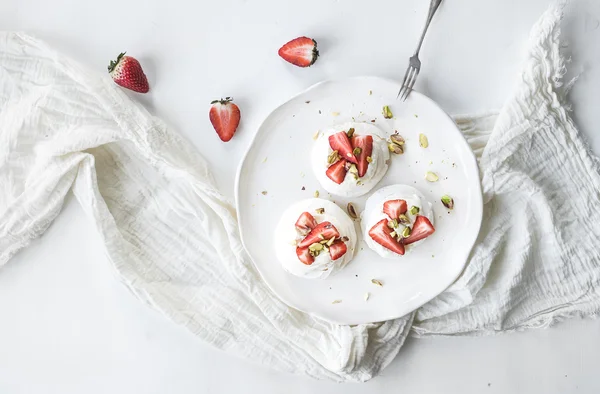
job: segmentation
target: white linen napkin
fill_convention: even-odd
[[[0,34],[0,267],[33,239],[41,235],[59,213],[68,190],[72,190],[97,229],[118,276],[135,295],[210,344],[280,370],[336,380],[364,381],[376,375],[396,356],[411,328],[416,335],[447,334],[473,334],[546,325],[564,316],[597,314],[600,306],[600,259],[597,245],[600,234],[600,164],[584,146],[564,106],[564,96],[558,92],[565,65],[559,53],[559,21],[563,10],[558,5],[547,12],[532,31],[530,54],[516,94],[498,114],[455,118],[479,157],[486,205],[482,232],[464,273],[448,290],[410,316],[382,323],[356,326],[338,326],[287,307],[265,285],[240,244],[233,204],[216,189],[207,165],[190,144],[122,92],[107,76],[92,72],[24,34],[6,33]]]

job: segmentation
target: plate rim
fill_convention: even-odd
[[[441,294],[454,284],[464,271],[468,263],[468,259],[473,249],[481,231],[483,216],[483,194],[480,175],[480,171],[476,156],[456,123],[448,113],[432,99],[423,93],[413,90],[410,94],[416,94],[435,106],[451,121],[459,134],[463,143],[467,146],[470,159],[475,166],[477,182],[476,202],[479,209],[475,213],[477,217],[477,231],[469,244],[461,267],[445,287],[439,292],[430,297],[426,297],[415,307],[397,316],[391,316],[382,320],[372,321],[354,320],[350,322],[342,322],[299,307],[275,290],[265,278],[263,272],[248,250],[243,234],[243,221],[240,214],[240,179],[244,165],[256,143],[260,131],[271,115],[292,100],[326,83],[337,83],[348,80],[375,79],[400,86],[399,82],[393,79],[370,75],[327,79],[314,84],[292,96],[278,105],[262,120],[244,153],[236,171],[234,190],[235,207],[240,239],[245,252],[260,275],[261,279],[278,299],[290,307],[314,317],[339,325],[353,325],[374,323],[401,318],[408,315]]]

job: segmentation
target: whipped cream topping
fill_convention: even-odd
[[[354,255],[357,239],[354,223],[342,209],[330,201],[316,198],[301,201],[289,207],[283,214],[275,230],[274,241],[276,256],[286,271],[297,276],[310,279],[324,279],[345,267],[352,259]],[[342,237],[347,237],[349,241],[345,241],[347,252],[337,260],[332,260],[329,253],[323,252],[319,254],[311,265],[305,265],[299,259],[296,253],[296,244],[305,238],[296,229],[295,224],[302,212],[309,212],[315,219],[319,223],[327,221],[334,225]],[[324,211],[321,215],[315,211],[322,207]]]
[[[388,137],[386,133],[378,127],[372,124],[357,122],[347,122],[347,123],[336,125],[322,133],[315,142],[311,157],[313,170],[317,179],[323,188],[332,194],[347,197],[355,197],[363,195],[367,193],[374,188],[377,183],[381,180],[387,171],[389,164],[390,155],[386,141]],[[373,139],[373,151],[371,156],[372,160],[365,175],[361,178],[358,184],[352,173],[347,173],[345,179],[341,184],[337,184],[327,177],[326,172],[329,166],[328,161],[328,157],[332,152],[328,139],[330,135],[335,134],[341,131],[347,131],[351,128],[355,128],[355,135],[372,135]]]
[[[418,215],[427,217],[433,225],[434,219],[433,206],[424,196],[421,192],[412,186],[398,184],[382,188],[374,192],[366,201],[365,209],[361,215],[361,227],[366,244],[374,251],[382,257],[392,259],[401,259],[402,256],[384,247],[372,239],[369,235],[369,230],[384,218],[390,220],[388,216],[383,211],[383,206],[386,201],[401,199],[407,201],[408,211],[405,213],[413,224],[417,216],[410,213],[410,209],[413,205],[420,208]],[[406,246],[406,253],[408,253],[414,248],[426,240],[424,239]],[[404,226],[400,224],[400,231]]]

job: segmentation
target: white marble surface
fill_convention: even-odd
[[[262,393],[390,393],[395,392],[444,393],[598,393],[600,386],[596,373],[600,358],[600,321],[566,321],[551,329],[491,337],[410,339],[399,356],[381,376],[365,384],[337,384],[278,373],[209,347],[139,303],[117,282],[91,225],[72,197],[47,233],[0,270],[0,394],[8,393]],[[273,0],[223,0],[210,2],[107,0],[101,1],[61,0],[3,0],[0,4],[0,27],[31,33],[103,73],[109,60],[124,49],[141,60],[153,87],[150,95],[140,98],[150,110],[184,133],[209,161],[222,189],[231,196],[236,165],[260,121],[279,103],[305,87],[325,78],[371,74],[400,79],[420,30],[428,2],[424,0],[306,0],[298,3]],[[525,49],[529,29],[552,0],[447,0],[439,10],[422,54],[423,67],[417,88],[434,98],[450,113],[472,113],[500,107],[515,83]],[[597,131],[600,77],[600,3],[581,0],[574,14],[565,20],[565,33],[573,58],[571,74],[582,74],[572,93],[574,117],[596,153],[600,153],[600,135]],[[218,140],[207,119],[208,103],[216,97],[233,95],[242,109],[242,125],[233,141],[225,145]],[[275,54],[280,44],[303,33],[317,38],[323,56],[312,69],[297,69],[283,63]]]

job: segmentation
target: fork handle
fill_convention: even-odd
[[[414,55],[418,55],[425,37],[427,31],[431,21],[432,21],[434,15],[442,1],[443,0],[431,0],[428,16],[419,42],[416,50],[415,51]]]

